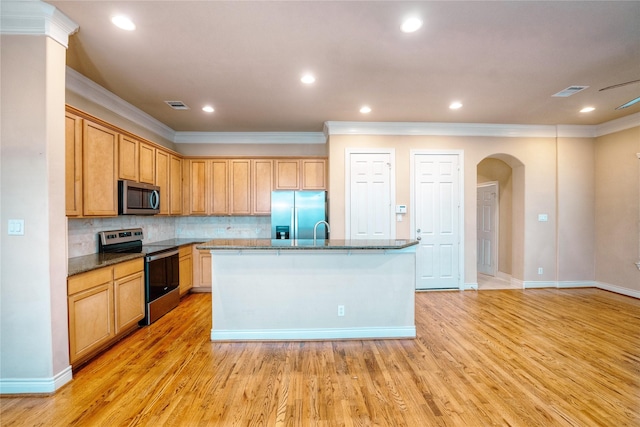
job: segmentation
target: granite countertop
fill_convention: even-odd
[[[343,240],[339,239],[321,240],[306,239],[296,240],[254,239],[214,239],[197,246],[198,250],[243,250],[247,249],[258,250],[269,250],[273,249],[290,250],[315,250],[319,249],[352,250],[386,250],[403,249],[418,244],[418,241],[412,240]]]
[[[127,261],[138,258],[141,258],[145,255],[141,253],[118,253],[108,254],[110,253],[102,254],[97,253],[95,254],[69,258],[68,263],[68,276],[70,276],[86,272],[100,268],[105,267]]]
[[[68,259],[68,276],[74,275],[105,267],[127,261],[132,259],[144,257],[144,253],[110,253],[103,254],[98,253],[89,255],[74,257]],[[207,238],[174,238],[145,244],[145,246],[178,246],[190,245],[198,243],[202,243],[208,240]]]
[[[190,245],[199,243],[203,243],[209,240],[209,238],[175,238],[155,242],[147,243],[142,243],[146,246],[178,246]]]

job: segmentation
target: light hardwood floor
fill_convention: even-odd
[[[420,293],[416,294],[417,339],[323,342],[212,343],[209,339],[211,323],[209,294],[187,295],[178,308],[150,326],[137,331],[75,373],[72,381],[51,397],[5,397],[0,400],[0,426],[296,426],[640,426],[640,300],[594,289],[550,290],[540,289]]]

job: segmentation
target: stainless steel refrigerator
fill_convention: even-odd
[[[271,233],[272,239],[313,239],[314,226],[320,221],[327,221],[327,196],[326,191],[286,191],[278,190],[271,193]],[[317,239],[328,239],[328,233],[326,225],[321,223],[317,228]]]

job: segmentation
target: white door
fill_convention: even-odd
[[[461,288],[462,280],[460,271],[461,249],[461,187],[460,154],[413,154],[414,191],[413,198],[415,236],[420,242],[416,250],[416,289],[442,289]]]
[[[494,182],[478,185],[477,190],[477,272],[495,277],[497,269],[497,250],[498,206],[498,184]]]
[[[349,160],[347,174],[349,178],[347,196],[347,214],[346,235],[351,239],[390,239],[395,238],[395,228],[393,228],[391,209],[392,197],[392,153],[388,152],[380,153],[361,153],[353,152],[348,154]]]

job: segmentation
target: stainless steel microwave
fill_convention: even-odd
[[[160,187],[154,185],[126,180],[120,180],[118,183],[118,199],[119,203],[118,212],[121,215],[151,215],[158,214],[160,210]]]

